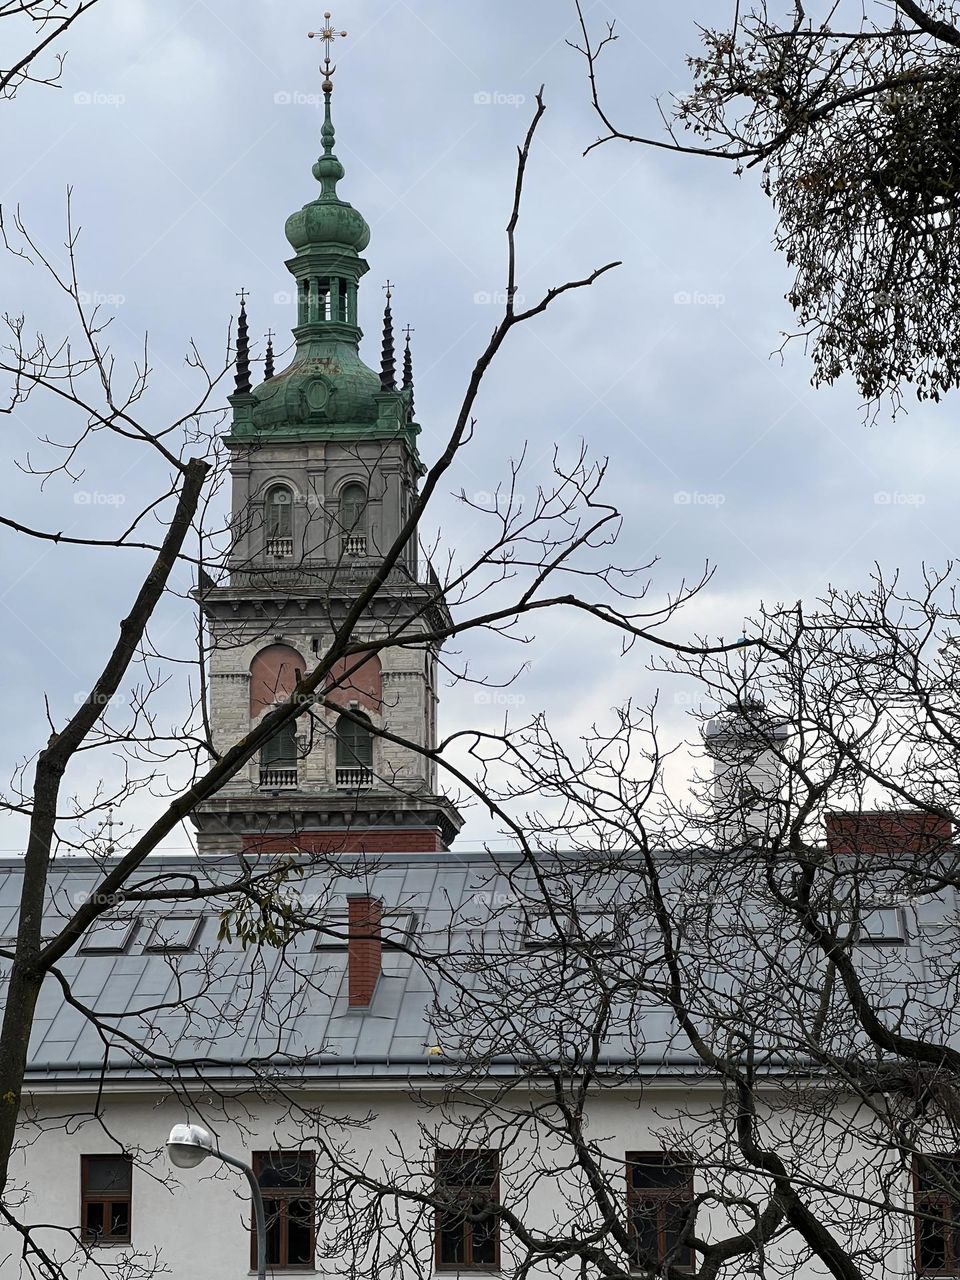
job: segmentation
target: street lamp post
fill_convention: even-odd
[[[253,1169],[241,1161],[215,1148],[211,1134],[201,1126],[190,1124],[177,1124],[172,1130],[166,1144],[169,1157],[174,1165],[182,1169],[195,1168],[209,1156],[213,1156],[245,1174],[251,1187],[255,1216],[258,1255],[257,1268],[258,1280],[266,1280],[266,1226],[264,1202],[260,1186]]]

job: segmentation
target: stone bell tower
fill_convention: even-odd
[[[408,332],[403,385],[397,385],[390,288],[387,293],[381,373],[376,373],[360,359],[359,284],[369,267],[361,255],[371,236],[363,216],[337,194],[344,169],[334,153],[329,46],[333,31],[328,31],[322,154],[312,169],[321,194],[287,219],[286,234],[295,254],[286,264],[296,283],[297,320],[291,364],[275,373],[272,344],[268,348],[263,383],[251,384],[246,308],[242,298],[238,328],[236,393],[231,396],[232,423],[226,442],[231,454],[233,535],[227,582],[198,589],[210,636],[210,719],[216,747],[226,749],[285,697],[328,645],[347,610],[399,536],[411,512],[423,467],[418,453]],[[463,823],[459,812],[438,790],[436,765],[411,748],[377,736],[379,729],[427,749],[437,744],[437,654],[433,645],[415,642],[449,614],[433,570],[419,563],[416,537],[412,537],[354,633],[354,641],[370,641],[370,650],[339,662],[324,693],[331,707],[314,707],[268,743],[256,760],[199,809],[196,819],[200,851],[251,850],[409,851],[446,849]]]

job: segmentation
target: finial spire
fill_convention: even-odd
[[[404,365],[403,370],[403,390],[409,393],[408,408],[408,421],[414,421],[414,393],[413,364],[411,346],[411,336],[415,331],[409,324],[404,328],[405,338]]]
[[[331,51],[334,40],[347,35],[346,31],[336,31],[331,24],[331,15],[329,11],[324,14],[325,24],[321,30],[308,33],[309,38],[321,38],[325,46],[325,58],[321,70],[324,76],[322,87],[325,102],[324,121],[321,131],[323,154],[313,167],[313,173],[322,186],[320,200],[337,201],[336,185],[344,175],[343,167],[334,155],[335,131],[332,120],[331,99],[333,88],[332,77],[337,67],[331,62]]]
[[[265,356],[264,375],[264,381],[268,381],[274,377],[275,367],[274,363],[273,334],[272,329],[268,329],[266,336],[267,340],[267,344]]]
[[[235,394],[250,394],[251,390],[248,325],[245,305],[245,301],[248,294],[244,288],[237,294],[241,302],[237,327]]]
[[[384,392],[396,390],[396,370],[394,336],[391,304],[393,284],[388,280],[384,286],[386,293],[386,304],[384,316],[381,375],[381,388]]]

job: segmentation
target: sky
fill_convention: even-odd
[[[943,566],[957,551],[955,500],[960,463],[955,400],[866,423],[853,385],[814,389],[801,343],[776,354],[792,318],[784,297],[791,275],[772,247],[773,214],[755,175],[736,176],[725,164],[614,143],[582,155],[597,135],[581,58],[566,43],[578,34],[573,0],[339,0],[333,22],[350,33],[337,48],[336,149],[348,173],[340,188],[373,229],[360,302],[366,362],[377,366],[383,280],[394,280],[396,322],[414,326],[422,452],[429,464],[447,436],[472,366],[496,322],[516,154],[542,84],[548,109],[532,155],[519,237],[520,293],[526,298],[617,258],[623,266],[514,334],[479,396],[476,437],[432,515],[448,547],[470,546],[474,518],[453,495],[491,493],[526,443],[525,484],[547,482],[555,445],[566,460],[585,442],[593,459],[609,460],[603,495],[624,514],[616,560],[628,566],[649,563],[657,599],[713,566],[712,582],[670,625],[676,640],[704,633],[735,639],[758,604],[812,600],[829,586],[864,586],[874,561],[915,581],[923,563]],[[319,46],[305,37],[323,18],[314,0],[103,0],[72,32],[60,88],[30,87],[2,109],[0,198],[9,230],[14,207],[54,266],[64,264],[67,188],[71,187],[81,289],[114,317],[110,335],[120,377],[129,377],[149,332],[150,388],[140,408],[155,427],[193,403],[198,381],[183,359],[191,339],[214,367],[221,359],[238,289],[248,289],[252,337],[293,325],[284,219],[317,192],[309,170],[318,150]],[[7,712],[2,721],[4,780],[47,739],[46,700],[55,724],[69,714],[96,671],[136,588],[143,559],[34,543],[0,532]],[[505,703],[465,685],[444,691],[442,730],[545,709],[559,731],[574,738],[628,697],[649,700],[659,684],[641,647],[622,657],[618,637],[571,618],[542,623],[520,659],[531,663]],[[97,439],[84,456],[84,474],[41,482],[21,468],[54,456],[37,438],[69,429],[63,404],[37,398],[3,423],[2,509],[33,526],[91,537],[116,529],[163,475],[155,461]],[[587,2],[594,31],[616,17],[621,39],[604,54],[603,83],[614,115],[634,131],[658,131],[657,99],[685,91],[699,22],[718,22],[717,0]],[[52,341],[72,332],[60,293],[36,264],[0,255],[0,306]],[[660,713],[667,737],[689,736],[689,692],[674,683],[661,690]],[[519,659],[479,636],[460,645],[464,661],[500,677]],[[191,634],[189,604],[170,600],[156,625],[170,645]],[[69,781],[80,793],[96,784],[105,764],[82,760]],[[131,826],[144,822],[161,803],[144,794],[120,816]],[[23,824],[9,820],[0,847],[18,850]],[[486,840],[493,829],[472,817],[462,842]]]

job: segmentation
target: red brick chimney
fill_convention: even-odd
[[[834,856],[895,856],[905,854],[931,854],[943,849],[952,840],[952,825],[949,820],[921,811],[858,811],[826,814],[826,832],[828,852]]]
[[[381,970],[382,945],[381,926],[383,906],[380,900],[368,896],[350,895],[348,899],[348,941],[347,958],[348,980],[348,1006],[353,1007],[366,1007],[370,1005]]]

